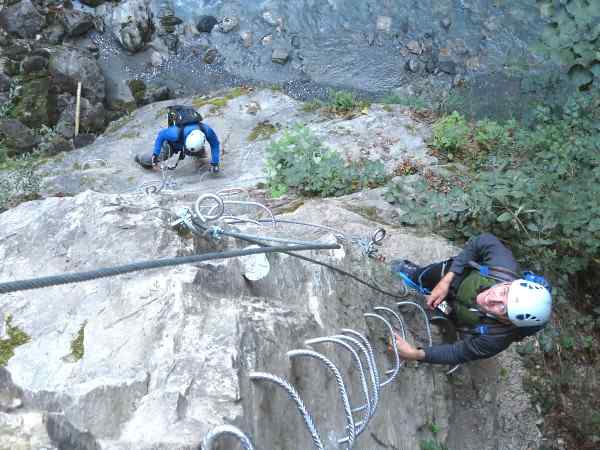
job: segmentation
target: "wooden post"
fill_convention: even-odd
[[[80,110],[81,88],[81,82],[79,81],[77,85],[76,107],[75,118],[75,136],[78,136],[79,130]]]

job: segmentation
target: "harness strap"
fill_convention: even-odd
[[[518,274],[508,269],[502,267],[496,266],[489,266],[481,265],[473,261],[469,261],[468,264],[470,267],[476,269],[482,276],[490,278],[497,281],[506,282],[513,281],[519,278]]]

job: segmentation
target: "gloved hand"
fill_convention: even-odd
[[[209,168],[209,172],[212,173],[219,173],[220,169],[218,164],[212,164],[212,162]]]
[[[156,166],[159,162],[159,157],[157,155],[153,154],[152,155],[152,160],[151,158],[152,166]]]

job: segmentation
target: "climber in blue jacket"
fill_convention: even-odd
[[[209,171],[214,173],[219,172],[220,154],[220,143],[216,134],[213,129],[204,123],[201,122],[180,127],[173,125],[162,129],[156,137],[152,153],[135,156],[135,161],[144,168],[151,169],[161,161],[168,159],[176,153],[179,153],[179,159],[183,159],[186,155],[198,158],[205,157],[206,153],[205,148],[205,142],[208,141],[211,149],[211,155]]]

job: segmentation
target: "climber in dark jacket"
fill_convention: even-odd
[[[176,153],[180,153],[180,158],[187,155],[202,157],[206,154],[204,148],[206,140],[210,144],[211,150],[210,172],[219,172],[220,152],[220,143],[216,134],[213,129],[204,123],[186,125],[182,130],[174,125],[168,127],[161,130],[156,137],[152,153],[141,155],[136,155],[135,161],[143,167],[150,169],[154,167],[159,161],[168,159]]]
[[[450,320],[463,335],[463,339],[451,344],[434,345],[423,349],[414,347],[400,337],[396,338],[399,352],[403,359],[416,360],[437,364],[456,364],[491,357],[506,349],[511,343],[533,334],[542,329],[550,319],[552,302],[550,291],[543,285],[530,279],[521,279],[518,275],[518,266],[511,252],[494,235],[487,233],[470,239],[461,253],[454,258],[421,268],[406,260],[392,261],[392,271],[423,289],[432,291],[426,298],[428,308],[435,310],[441,305],[449,308],[442,317]]]

